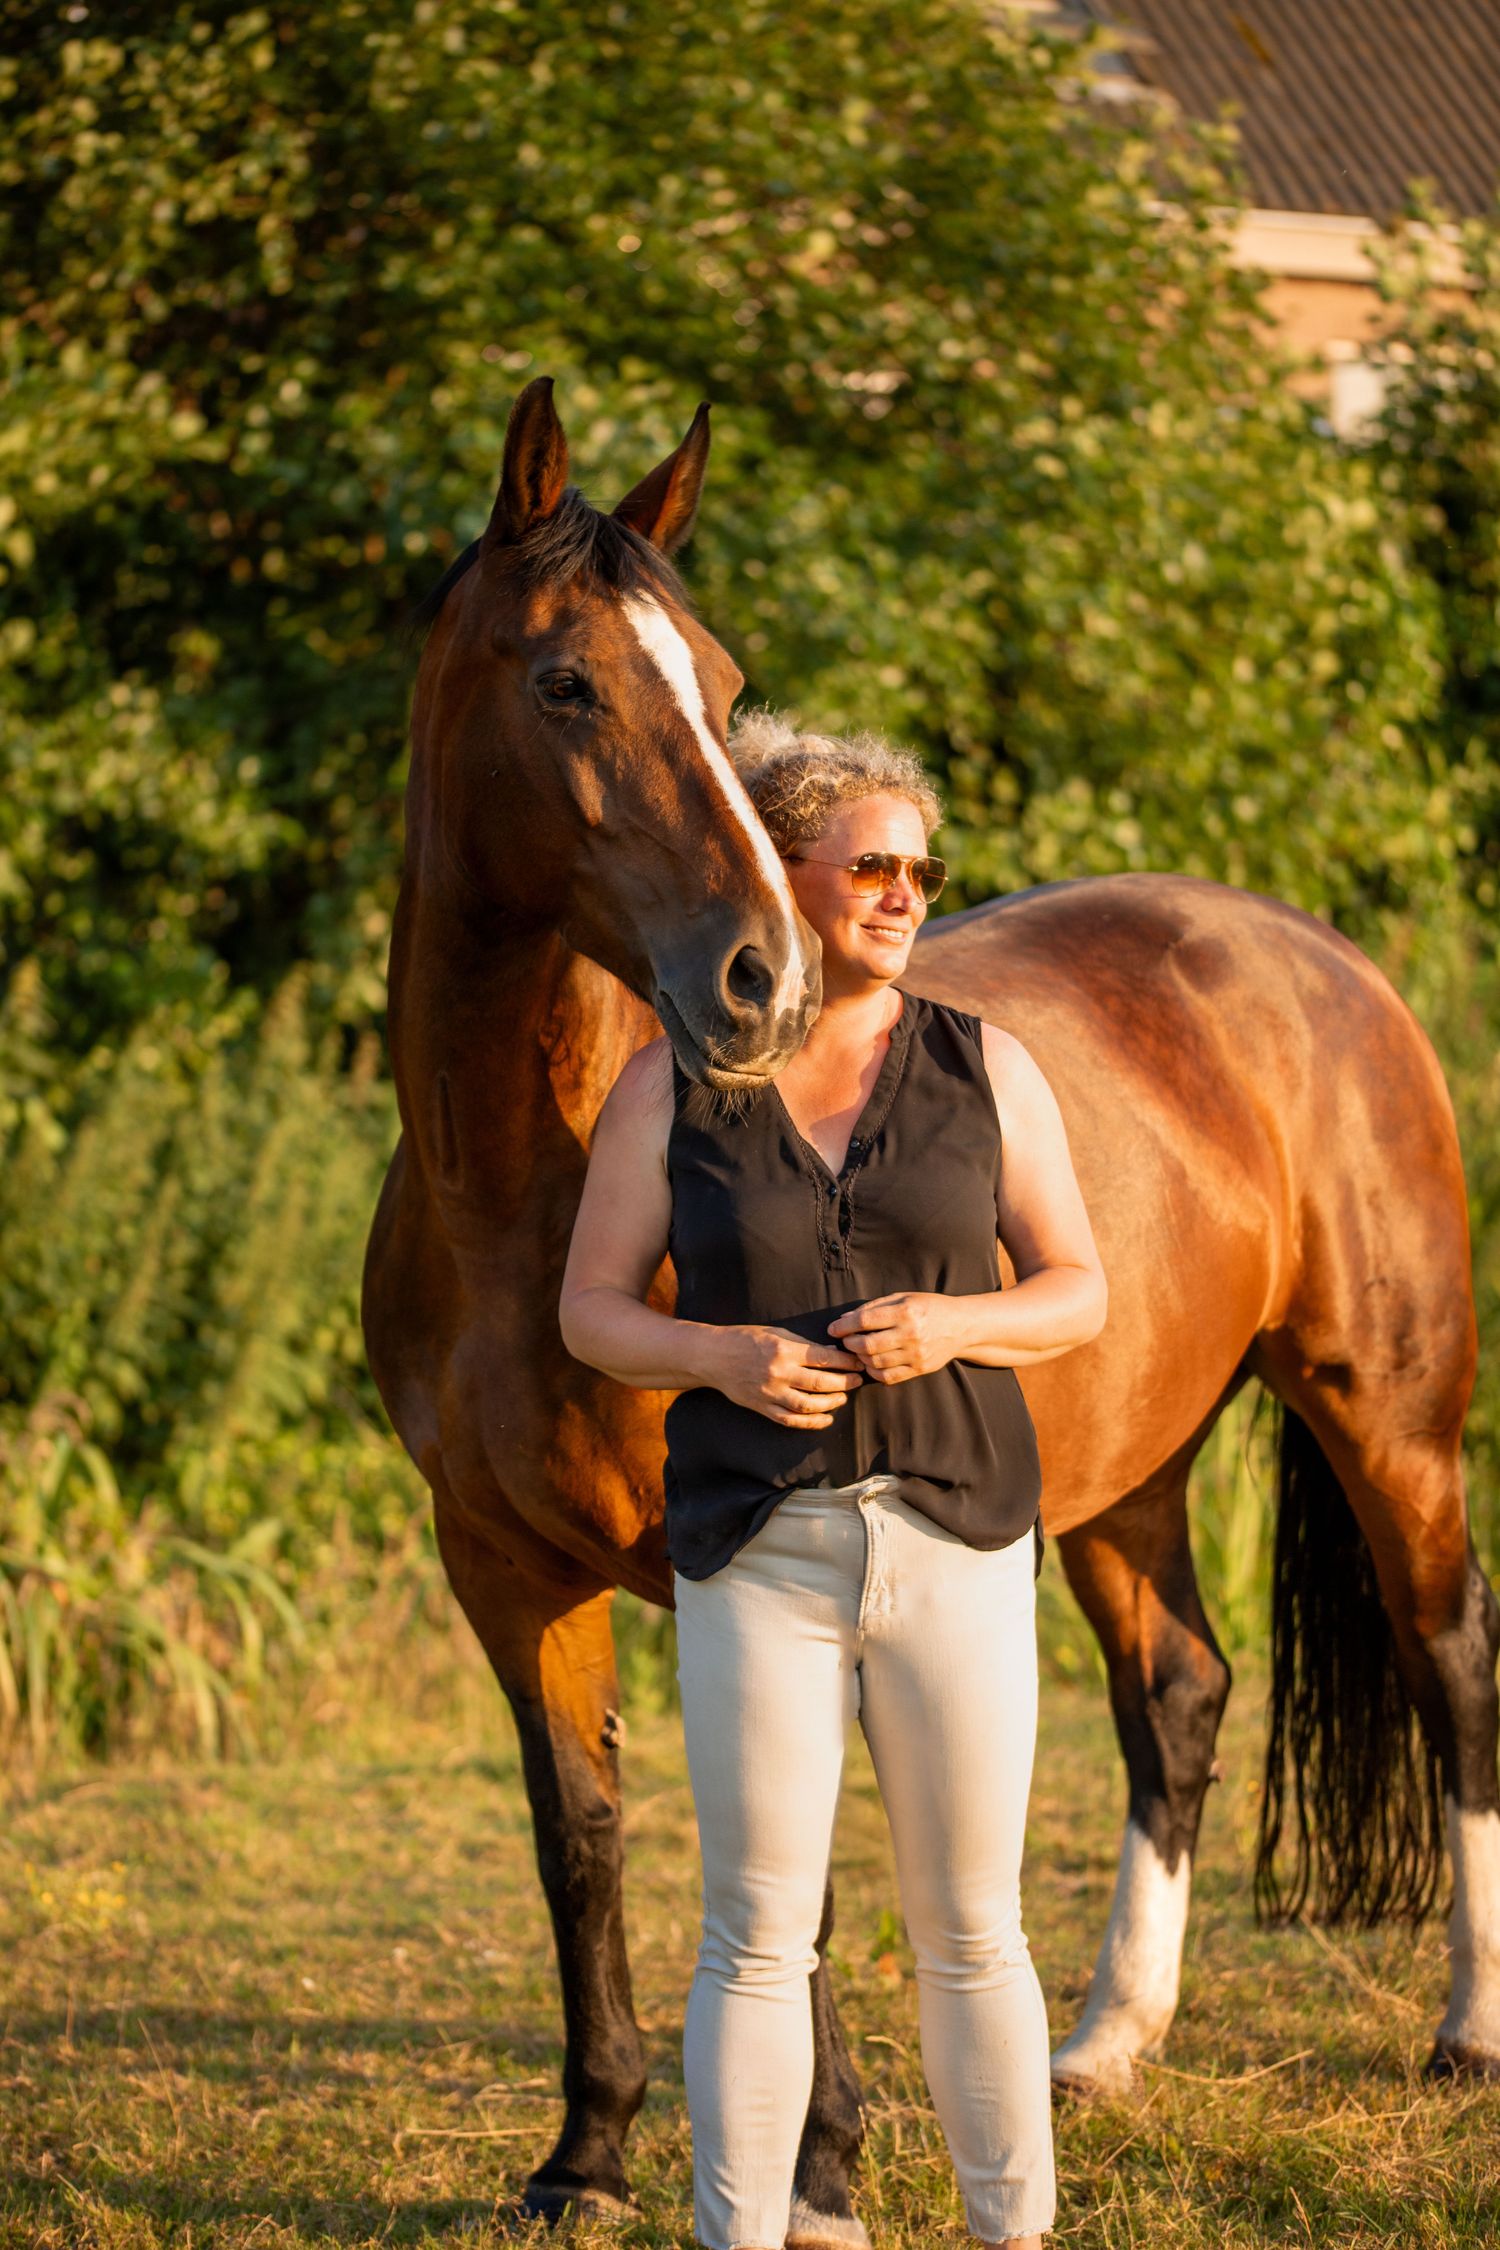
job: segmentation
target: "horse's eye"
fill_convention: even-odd
[[[538,690],[544,700],[558,706],[576,706],[592,700],[589,687],[580,675],[564,670],[543,674],[538,681]]]

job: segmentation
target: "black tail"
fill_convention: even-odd
[[[1442,1811],[1436,1758],[1417,1729],[1414,1709],[1397,1667],[1394,1639],[1378,1590],[1372,1556],[1341,1486],[1307,1425],[1291,1409],[1282,1408],[1278,1444],[1278,1511],[1273,1572],[1270,1723],[1255,1879],[1257,1918],[1284,1921],[1309,1909],[1319,1921],[1369,1926],[1388,1918],[1420,1922],[1434,1905],[1443,1866]],[[1275,1866],[1285,1827],[1292,1856],[1290,1878],[1284,1885]]]

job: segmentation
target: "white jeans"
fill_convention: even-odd
[[[976,1552],[900,1500],[891,1479],[876,1477],[846,1488],[797,1490],[730,1564],[705,1581],[675,1580],[684,1729],[703,1857],[705,1921],[685,2022],[684,2064],[693,2142],[696,2230],[708,2250],[781,2249],[788,2224],[794,2166],[814,2072],[810,1992],[847,1728],[860,1718],[892,1831],[904,1913],[916,1960],[923,2066],[975,2233],[992,2240],[1050,2228],[1056,2214],[1045,2006],[1020,1919],[1019,1878],[1036,1724],[1034,1549],[1030,1535],[995,1553]]]

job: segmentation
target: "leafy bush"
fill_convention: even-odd
[[[378,1014],[393,884],[406,665],[397,627],[418,588],[485,519],[510,396],[531,371],[558,372],[581,473],[620,483],[675,437],[699,395],[718,401],[721,454],[694,576],[760,695],[908,734],[955,783],[958,863],[970,892],[1066,869],[1172,861],[1359,917],[1370,903],[1431,897],[1458,848],[1422,731],[1439,691],[1430,609],[1373,472],[1309,434],[1222,246],[1223,141],[1088,100],[1077,44],[997,24],[969,0],[744,6],[723,22],[684,1],[500,7],[478,0],[173,13],[126,0],[97,24],[12,0],[13,58],[0,89],[0,343],[9,403],[0,534],[1,965],[32,957],[69,1050],[149,1016],[165,992],[211,1021],[229,979],[269,992],[295,960],[312,961],[317,1005],[354,1024]]]
[[[1432,202],[1416,196],[1413,223],[1395,230],[1384,249],[1380,270],[1391,323],[1381,351],[1387,385],[1384,406],[1368,450],[1384,489],[1409,519],[1414,560],[1434,590],[1440,613],[1443,692],[1434,737],[1448,765],[1456,813],[1463,827],[1463,863],[1470,891],[1492,922],[1500,904],[1500,220],[1473,219],[1455,227]],[[1464,287],[1453,287],[1455,258]]]
[[[1480,1343],[1476,1390],[1465,1427],[1465,1457],[1471,1515],[1479,1554],[1492,1575],[1500,1576],[1500,1372],[1493,1343],[1500,1332],[1500,963],[1488,931],[1454,900],[1447,913],[1394,929],[1382,962],[1433,1039],[1452,1095],[1468,1185],[1472,1264]]]
[[[144,1472],[176,1521],[212,1537],[237,1536],[253,1524],[261,1505],[234,1467],[245,1447],[256,1450],[255,1485],[288,1431],[303,1450],[379,1411],[364,1363],[358,1316],[359,1259],[395,1125],[389,1086],[376,1079],[374,1044],[367,1037],[346,1069],[336,1034],[311,1049],[300,972],[287,980],[254,1028],[202,1057],[198,1042],[165,1011],[127,1036],[117,1054],[95,1049],[67,1108],[40,1094],[14,1103],[0,1167],[0,1319],[8,1344],[0,1378],[0,1420],[60,1395],[84,1401],[92,1435],[127,1485]],[[17,1039],[17,987],[0,1019],[0,1042]]]

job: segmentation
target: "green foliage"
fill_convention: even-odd
[[[1254,327],[1252,287],[1226,263],[1217,216],[1229,194],[1216,135],[1163,132],[1085,95],[1077,46],[993,25],[964,0],[876,0],[860,11],[751,4],[721,22],[679,0],[509,6],[478,0],[167,13],[128,1],[96,22],[13,0],[0,175],[0,351],[10,408],[0,454],[0,641],[11,667],[0,714],[0,945],[5,963],[33,956],[69,1046],[139,1019],[164,991],[212,1015],[220,966],[265,990],[307,958],[319,1004],[356,1023],[376,1012],[392,894],[405,661],[397,627],[415,591],[485,519],[509,400],[525,373],[556,370],[581,469],[618,483],[674,438],[699,394],[719,405],[720,459],[696,572],[707,613],[745,659],[755,693],[908,734],[953,776],[966,886],[1166,859],[1359,917],[1369,902],[1428,897],[1457,848],[1419,728],[1438,691],[1429,615],[1370,471],[1311,436]]]
[[[283,986],[253,1031],[201,1057],[193,1028],[162,1012],[127,1037],[117,1056],[95,1049],[68,1117],[35,1100],[18,1105],[0,1168],[0,1319],[7,1338],[0,1411],[63,1395],[84,1401],[93,1434],[126,1473],[152,1463],[180,1498],[184,1518],[211,1532],[235,1530],[255,1513],[248,1493],[231,1502],[235,1450],[295,1426],[304,1442],[345,1427],[376,1402],[364,1367],[357,1301],[360,1250],[393,1134],[389,1087],[376,1080],[369,1038],[346,1069],[332,1034],[310,1050],[300,972]],[[0,1013],[0,1044],[25,1035],[15,1005]]]
[[[1443,685],[1437,733],[1464,820],[1466,869],[1475,898],[1492,915],[1500,905],[1500,220],[1471,220],[1455,227],[1430,200],[1418,197],[1412,223],[1397,231],[1385,248],[1381,279],[1392,323],[1382,349],[1388,392],[1370,453],[1384,487],[1410,516],[1414,557],[1435,590],[1441,614]]]
[[[296,1646],[303,1630],[296,1610],[270,1566],[280,1526],[262,1521],[213,1551],[171,1530],[158,1510],[127,1507],[106,1458],[63,1413],[43,1411],[0,1450],[0,1517],[6,1528],[0,1551],[0,1735],[21,1732],[36,1763],[59,1750],[104,1751],[148,1738],[211,1756],[242,1738],[242,1697],[263,1682],[267,1637]]]
[[[1465,1459],[1471,1517],[1478,1553],[1491,1574],[1500,1579],[1500,1371],[1493,1344],[1500,1331],[1500,969],[1491,932],[1455,898],[1447,913],[1393,930],[1381,963],[1412,1005],[1442,1061],[1453,1102],[1468,1186],[1473,1273],[1480,1346],[1476,1388],[1465,1427]]]

